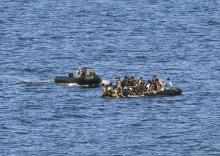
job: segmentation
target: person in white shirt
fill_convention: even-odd
[[[169,77],[167,78],[167,82],[164,83],[164,87],[172,88],[172,86],[173,86],[171,81]]]

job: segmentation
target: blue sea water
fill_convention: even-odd
[[[0,5],[0,155],[58,155],[157,155],[205,155],[220,155],[220,44],[220,0],[142,0],[135,1],[129,0],[43,0],[28,1],[24,0],[1,0]],[[133,75],[137,78],[143,76],[146,80],[154,74],[160,75],[163,80],[171,76],[174,85],[183,89],[183,95],[174,97],[154,97],[119,99],[106,99],[101,97],[101,88],[83,88],[75,86],[55,84],[52,79],[58,75],[65,75],[69,72],[74,71],[79,64],[94,67],[104,80],[114,80],[115,76]]]

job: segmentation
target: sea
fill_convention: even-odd
[[[220,156],[220,150],[220,0],[215,0],[63,0],[0,0],[0,156],[64,156],[68,155],[75,156],[162,156]],[[182,89],[183,93],[179,96],[124,98],[111,99],[102,97],[102,87],[95,88],[81,87],[74,84],[56,84],[53,79],[57,76],[66,75],[70,72],[74,73],[78,66],[92,67],[102,79],[114,82],[116,77],[133,76],[137,79],[143,76],[145,80],[151,79],[154,74],[164,80],[170,77],[174,86]]]

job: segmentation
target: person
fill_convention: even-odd
[[[144,85],[145,83],[143,77],[139,77],[141,78],[139,79],[137,84],[138,86],[138,94],[142,94],[144,90]]]
[[[103,95],[108,96],[108,85],[104,85],[103,90]]]
[[[124,96],[122,94],[122,90],[121,86],[117,86],[117,88],[115,90],[115,95],[118,97]]]
[[[134,77],[135,76],[131,76],[129,79],[129,85],[131,86],[135,86],[136,81]]]
[[[115,80],[116,78],[116,86],[119,87],[117,86],[121,87],[121,82],[120,77],[116,77]]]
[[[153,91],[156,91],[157,89],[157,84],[155,76],[152,80],[152,87]]]
[[[81,76],[85,76],[86,74],[86,67],[82,67],[84,68],[80,69],[80,73],[79,78]]]
[[[157,89],[155,83],[154,78],[152,81],[151,79],[150,90],[151,91],[155,91]]]
[[[151,81],[152,80],[148,80],[148,81],[145,85],[146,91],[149,92],[150,91]]]
[[[164,83],[164,87],[172,88],[173,85],[170,78],[168,76],[167,80],[168,81]]]
[[[161,89],[159,90],[163,91],[164,89],[164,85],[162,80],[160,79],[159,78],[159,83],[161,87]]]
[[[122,95],[126,97],[127,96],[129,95],[129,88],[127,87],[123,87],[122,94]]]
[[[158,91],[162,90],[163,86],[160,79],[158,78],[156,78],[155,82],[157,92]]]
[[[161,88],[160,90],[163,91],[164,89],[164,84],[162,80],[160,78],[159,81]]]
[[[133,93],[132,87],[130,85],[128,88],[128,94],[130,97]]]
[[[110,82],[110,84],[104,85],[103,90],[103,95],[108,96],[112,96],[113,92],[112,85]]]
[[[115,97],[116,95],[116,90],[117,86],[115,85],[113,85],[113,90],[112,94],[113,92],[112,96]]]
[[[156,81],[157,77],[157,75],[153,75],[152,81],[154,81],[152,82]]]
[[[86,77],[87,76],[91,75],[92,72],[90,70],[86,70],[85,73]]]
[[[143,77],[140,77],[139,81],[138,79],[138,84],[141,85],[145,84],[144,83],[144,81]]]
[[[128,86],[129,84],[129,80],[128,76],[125,76],[121,84],[123,88]]]
[[[91,69],[89,75],[92,76],[94,75],[94,71],[92,70]]]
[[[82,70],[80,66],[79,66],[76,72],[76,77],[80,77],[82,73]]]

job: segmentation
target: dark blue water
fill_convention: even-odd
[[[152,0],[127,1],[117,0],[56,0],[52,1],[42,0],[29,1],[21,0],[1,0],[0,5],[0,155],[135,155],[220,155],[220,44],[220,0],[168,0],[164,1]],[[79,65],[84,65],[92,67],[106,80],[113,80],[115,76],[133,75],[137,78],[141,76],[148,80],[153,74],[161,75],[162,80],[171,77],[174,85],[182,88],[184,92],[182,96],[170,97],[115,99],[106,99],[101,97],[101,88],[82,88],[75,86],[53,84],[52,79],[58,75],[64,75],[73,70]]]

